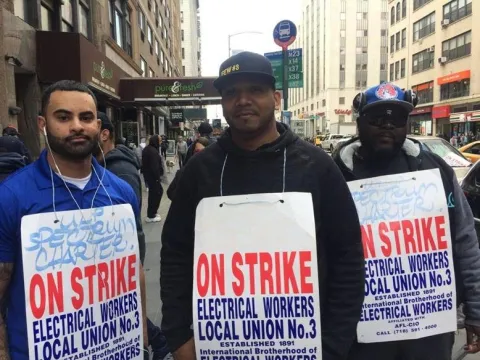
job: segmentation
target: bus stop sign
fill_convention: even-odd
[[[273,37],[276,44],[281,47],[285,50],[295,41],[297,34],[297,29],[295,25],[292,21],[287,20],[283,20],[278,23],[275,27],[273,33]]]

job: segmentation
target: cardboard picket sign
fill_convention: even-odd
[[[143,359],[143,341],[141,297],[139,280],[140,264],[137,233],[134,213],[129,203],[98,208],[27,215],[22,218],[21,231],[29,359],[67,358],[71,356],[90,358],[95,355],[99,357],[116,356],[134,359]]]
[[[202,200],[197,209],[195,231],[193,310],[193,325],[197,359],[208,360],[210,355],[246,354],[269,355],[271,349],[284,349],[290,353],[309,355],[321,359],[320,299],[319,294],[315,225],[311,193],[271,193],[207,198]]]

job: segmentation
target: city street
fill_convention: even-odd
[[[160,264],[161,234],[164,221],[166,218],[170,204],[170,201],[166,195],[167,185],[163,184],[164,188],[164,195],[160,206],[159,213],[162,218],[162,222],[156,223],[143,223],[147,246],[145,265],[147,293],[147,315],[155,324],[160,325],[161,319],[161,306],[159,284]],[[452,360],[456,360],[455,355],[458,355],[460,350],[465,343],[466,339],[464,330],[457,332]],[[143,197],[143,204],[142,215],[146,215],[147,193],[144,188]],[[480,354],[468,355],[464,360],[480,360]],[[168,182],[172,180],[176,172],[176,168],[170,174],[166,173]]]

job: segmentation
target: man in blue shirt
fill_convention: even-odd
[[[97,118],[97,106],[95,96],[85,85],[65,80],[54,84],[47,88],[42,99],[42,114],[38,119],[39,130],[45,135],[48,150],[44,150],[37,161],[20,170],[0,184],[0,305],[6,312],[0,319],[0,359],[27,360],[29,356],[26,322],[26,302],[24,289],[23,264],[21,242],[21,225],[22,217],[32,214],[94,208],[119,204],[131,204],[136,218],[139,218],[138,201],[134,192],[128,184],[100,166],[92,156],[93,149],[98,146],[100,122]]]

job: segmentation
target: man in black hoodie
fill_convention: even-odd
[[[100,164],[105,165],[107,169],[128,183],[132,188],[137,196],[139,204],[139,209],[142,209],[142,189],[140,176],[139,172],[140,168],[139,160],[134,151],[121,144],[115,146],[114,133],[113,125],[107,115],[101,111],[96,114],[101,121],[100,146],[95,154]],[[165,339],[159,328],[148,319],[147,320],[148,343],[152,347],[153,355],[153,360],[162,360],[169,352]],[[143,266],[146,250],[145,235],[143,231],[141,219],[137,219],[137,232],[139,243],[140,260]],[[146,313],[146,303],[145,294],[141,294],[143,302],[142,305]],[[144,281],[144,274],[142,271],[142,281]]]
[[[393,84],[384,83],[368,89],[364,92],[357,95],[352,104],[358,115],[357,121],[359,136],[351,139],[334,152],[333,157],[347,181],[352,181],[387,175],[391,175],[439,168],[448,206],[450,229],[453,251],[453,261],[457,291],[457,304],[465,303],[467,339],[467,351],[473,353],[480,351],[480,343],[474,335],[480,335],[480,251],[474,225],[473,215],[452,168],[440,157],[428,151],[424,151],[419,143],[412,139],[407,138],[408,116],[417,104],[416,95],[411,91],[402,89]],[[454,333],[446,333],[412,340],[370,343],[361,343],[355,342],[350,351],[349,360],[368,360],[372,359],[391,360],[408,360],[412,359],[451,360],[454,341]],[[406,206],[401,212],[408,213]],[[397,198],[399,205],[402,199]]]
[[[11,136],[2,136],[0,139],[0,183],[6,178],[13,173],[19,169],[24,167],[27,163],[27,157],[23,155],[24,151],[23,149],[24,145],[20,140],[15,137]]]
[[[147,215],[146,222],[161,222],[161,217],[157,212],[160,205],[163,194],[163,188],[161,184],[161,177],[164,175],[163,162],[160,152],[160,147],[161,139],[159,135],[155,134],[150,137],[149,143],[142,152],[142,172],[149,190],[148,199]]]
[[[364,296],[364,260],[357,212],[348,188],[340,172],[331,159],[325,152],[298,138],[286,126],[275,121],[274,113],[280,102],[280,94],[275,91],[275,80],[270,62],[263,56],[248,52],[243,52],[228,59],[221,65],[220,75],[214,84],[221,94],[224,115],[230,127],[218,141],[190,159],[178,184],[178,188],[163,229],[161,259],[161,296],[163,304],[162,329],[177,360],[193,360],[195,356],[192,326],[192,301],[195,210],[200,200],[209,197],[220,196],[220,187],[224,196],[244,194],[280,192],[285,185],[285,192],[305,192],[312,193],[316,230],[318,267],[321,309],[322,348],[323,360],[339,360],[344,359],[354,338]]]

